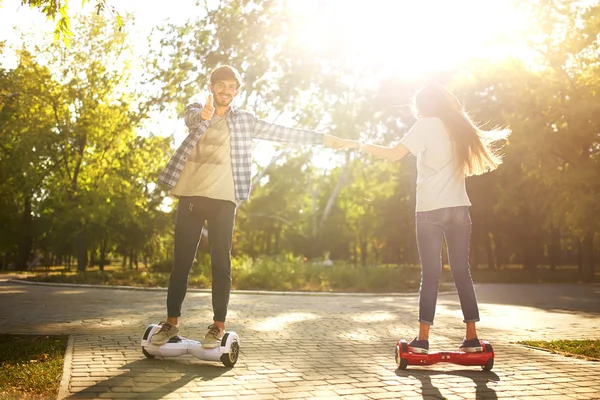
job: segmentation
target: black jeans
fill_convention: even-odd
[[[465,323],[480,321],[476,294],[470,273],[469,258],[469,253],[471,230],[471,222],[468,206],[452,207],[416,213],[417,242],[422,271],[419,304],[419,322],[432,325],[435,313],[440,276],[442,271],[442,242],[445,237],[450,267],[458,293]]]
[[[208,222],[212,277],[212,303],[214,316],[212,320],[225,322],[230,295],[231,285],[231,253],[233,229],[235,219],[236,205],[229,201],[212,199],[204,197],[181,197],[179,201],[175,228],[174,263],[170,277],[167,300],[167,307],[168,317],[175,318],[181,316],[181,307],[187,291],[188,278],[198,247],[205,222]]]

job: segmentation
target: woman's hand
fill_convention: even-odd
[[[324,135],[324,146],[329,147],[336,149],[356,149],[360,148],[360,142],[355,140],[345,139],[334,136],[328,135]]]

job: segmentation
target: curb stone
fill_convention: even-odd
[[[67,398],[69,394],[69,384],[71,376],[72,362],[73,353],[74,335],[70,335],[68,339],[67,346],[65,353],[63,365],[63,372],[61,380],[57,397],[57,400],[63,400]]]
[[[232,290],[231,294],[267,295],[296,296],[337,296],[370,297],[411,297],[418,296],[420,293],[355,293],[333,292],[295,292],[275,291],[253,290]],[[167,287],[149,287],[129,286],[107,285],[78,284],[68,283],[37,282],[11,278],[7,282],[15,284],[68,287],[91,288],[122,290],[155,291],[168,291]],[[188,288],[187,292],[195,292],[210,293],[211,289]],[[457,290],[439,292],[438,295],[456,294]]]

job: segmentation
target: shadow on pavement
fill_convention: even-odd
[[[119,393],[135,393],[129,398],[146,399],[160,399],[189,383],[194,380],[209,381],[219,377],[231,369],[210,364],[186,363],[174,360],[159,360],[143,359],[119,367],[123,373],[97,383],[71,395],[67,399],[79,399],[105,397],[109,393],[115,394]],[[174,377],[172,372],[179,373],[179,378],[168,380],[170,375]]]
[[[455,376],[470,378],[475,384],[475,398],[496,399],[498,398],[494,389],[487,386],[489,382],[499,383],[500,379],[494,372],[466,370],[448,371],[418,370],[398,370],[395,372],[398,377],[412,377],[418,379],[421,383],[422,395],[425,397],[433,396],[444,400],[445,396],[431,383],[431,377],[436,375]]]

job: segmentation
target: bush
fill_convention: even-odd
[[[173,261],[172,259],[168,259],[166,260],[162,260],[158,262],[151,265],[149,269],[153,272],[161,272],[170,273],[172,269],[173,265]]]
[[[289,256],[280,256],[275,258],[263,257],[254,260],[247,258],[240,258],[232,261],[232,275],[234,287],[238,289],[269,290],[326,291],[383,292],[406,291],[413,291],[419,288],[420,277],[420,269],[413,267],[405,267],[373,266],[365,268],[357,268],[350,264],[337,262],[330,266],[319,263],[307,262],[304,258]]]
[[[290,255],[283,255],[275,257],[262,257],[255,259],[247,257],[232,258],[232,271],[233,289],[242,290],[307,291],[372,292],[401,292],[418,290],[420,279],[420,268],[416,266],[391,266],[381,265],[364,267],[355,267],[352,263],[338,262],[331,264],[308,261],[304,258]],[[167,287],[173,260],[165,260],[150,266],[150,272],[130,270],[90,271],[82,273],[51,273],[39,274],[31,279],[39,281],[118,285],[127,285],[153,287]],[[210,260],[203,257],[202,262],[195,261],[188,282],[189,288],[211,288]]]

